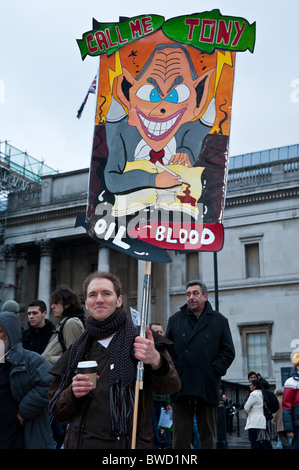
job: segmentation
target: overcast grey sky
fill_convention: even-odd
[[[248,51],[237,54],[233,101],[229,154],[233,155],[299,143],[299,32],[298,28],[299,2],[295,0],[252,0],[248,2],[237,0],[217,0],[178,2],[167,0],[152,0],[145,9],[144,3],[131,0],[107,2],[96,0],[15,0],[11,2],[0,0],[0,141],[7,140],[14,146],[60,171],[68,171],[89,167],[91,155],[95,107],[95,95],[90,95],[81,119],[76,119],[77,112],[97,71],[99,59],[88,57],[82,62],[76,40],[92,27],[92,17],[101,22],[117,22],[120,16],[134,16],[147,13],[163,15],[166,19],[174,17],[218,8],[222,14],[243,17],[251,23],[256,22],[256,43],[253,55]]]

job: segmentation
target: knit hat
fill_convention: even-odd
[[[1,310],[2,312],[6,311],[16,313],[16,314],[19,313],[19,306],[17,302],[13,300],[7,300],[2,306]]]
[[[299,352],[296,352],[296,353],[292,355],[292,362],[294,367],[297,367],[295,366],[299,365]]]

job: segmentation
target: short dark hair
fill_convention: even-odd
[[[155,326],[160,326],[162,327],[162,331],[164,331],[163,329],[163,325],[159,322],[152,322],[148,324],[150,325],[149,326],[152,331],[155,331],[153,330],[152,330],[152,326],[157,325]]]
[[[192,280],[188,282],[186,286],[186,290],[189,287],[196,285],[199,285],[201,289],[202,294],[204,294],[208,292],[206,284],[203,281],[199,280]]]
[[[70,312],[77,312],[82,309],[81,304],[79,298],[76,293],[67,286],[61,285],[51,294],[50,301],[51,304],[54,303],[56,304],[61,302],[64,309],[68,304],[68,308]]]
[[[39,307],[40,311],[43,312],[47,311],[47,309],[46,305],[44,301],[40,300],[36,299],[38,300],[33,300],[33,301],[29,303],[27,308],[30,307]]]
[[[85,300],[87,297],[87,293],[88,287],[92,280],[99,278],[102,279],[106,279],[112,282],[113,286],[114,286],[114,290],[118,298],[122,293],[122,285],[120,279],[115,275],[111,273],[107,272],[101,272],[97,271],[88,275],[86,279],[83,282],[83,292]]]
[[[248,379],[253,375],[257,376],[256,372],[254,371],[250,371],[248,374]]]
[[[262,385],[260,380],[256,380],[254,379],[251,383],[252,385],[256,387],[256,389],[262,389]]]
[[[152,325],[156,325],[161,326],[163,325],[159,322],[152,322],[148,325],[151,327]]]

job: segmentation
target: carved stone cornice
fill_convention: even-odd
[[[242,205],[262,203],[276,200],[275,201],[284,199],[297,198],[299,197],[299,188],[282,188],[284,189],[270,191],[266,192],[261,192],[250,194],[240,194],[232,196],[228,193],[225,203],[225,207],[239,206]]]
[[[47,211],[45,210],[41,212],[28,214],[29,215],[18,215],[12,216],[8,215],[6,227],[18,225],[32,224],[37,223],[43,222],[56,219],[61,219],[65,218],[76,217],[77,213],[81,212],[86,210],[86,204],[78,206],[60,209],[59,208],[55,208],[52,210]]]

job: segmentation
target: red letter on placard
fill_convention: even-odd
[[[245,26],[245,21],[242,25],[241,29],[240,30],[239,24],[236,20],[234,23],[237,30],[237,33],[233,42],[232,41],[232,46],[237,46],[240,38],[244,30]]]
[[[106,28],[105,31],[107,37],[109,42],[110,47],[113,47],[118,45],[118,43],[117,42],[113,43],[112,42],[110,32],[108,28]]]
[[[103,47],[104,45],[107,51],[109,49],[109,47],[106,36],[105,36],[104,32],[100,31],[99,31],[95,33],[95,38],[98,45],[101,51],[103,50]]]
[[[187,38],[188,40],[192,40],[193,37],[194,27],[199,25],[200,19],[192,19],[190,18],[185,20],[185,24],[190,26]]]
[[[92,46],[91,43],[94,39],[94,38],[92,34],[89,34],[86,38],[87,46],[90,53],[92,53],[97,52],[98,48],[97,46]]]
[[[142,35],[142,31],[141,27],[140,20],[136,20],[136,23],[133,22],[133,21],[129,23],[131,30],[133,40],[136,36],[137,35],[141,37]]]
[[[225,45],[228,45],[230,40],[230,37],[232,29],[232,21],[229,21],[228,29],[227,30],[226,24],[224,20],[219,20],[219,24],[218,29],[217,38],[216,40],[217,44],[221,44],[222,40]]]
[[[120,27],[116,26],[116,31],[119,42],[119,44],[123,44],[129,41],[128,40],[128,39],[123,40],[120,33],[119,28]]]
[[[216,26],[216,22],[215,20],[211,20],[203,19],[202,22],[202,27],[200,37],[200,41],[202,42],[213,43],[214,39]],[[209,28],[209,35],[207,38],[205,35],[207,25]]]
[[[151,17],[149,16],[147,17],[141,18],[142,26],[143,26],[144,34],[148,34],[152,32],[153,30],[153,26],[151,21]],[[150,24],[147,24],[148,23]]]

